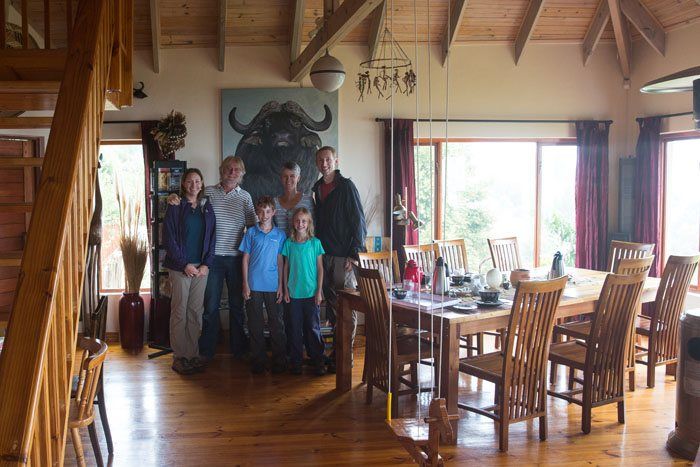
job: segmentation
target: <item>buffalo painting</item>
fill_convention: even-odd
[[[228,116],[228,122],[231,128],[241,136],[234,153],[242,158],[246,167],[246,173],[242,185],[243,189],[249,192],[254,200],[263,195],[278,195],[283,193],[279,177],[284,163],[288,161],[295,161],[301,168],[301,175],[298,187],[300,191],[309,192],[318,175],[315,163],[315,154],[318,148],[325,145],[318,133],[329,129],[333,121],[333,115],[328,105],[318,103],[312,113],[319,114],[323,110],[323,118],[314,120],[296,101],[280,102],[276,100],[270,100],[263,105],[255,116],[247,122],[240,120],[237,107],[232,108]]]

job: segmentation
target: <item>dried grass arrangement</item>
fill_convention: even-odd
[[[120,221],[120,246],[124,263],[125,281],[125,293],[138,293],[143,277],[148,256],[148,241],[139,234],[139,219],[141,214],[142,202],[133,198],[125,193],[122,184],[117,179],[117,199],[119,207]]]

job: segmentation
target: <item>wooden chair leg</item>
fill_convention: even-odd
[[[80,437],[79,428],[71,428],[71,437],[75,452],[76,456],[76,460],[77,464],[81,467],[85,467],[86,466],[83,449],[82,443]]]
[[[540,417],[538,422],[540,439],[541,441],[545,441],[547,439],[548,433],[546,415]]]
[[[589,434],[591,430],[592,407],[584,405],[582,412],[582,432],[585,434]]]
[[[635,375],[636,377],[635,369],[631,369],[628,373],[629,373],[629,391],[634,392],[635,390]]]
[[[654,388],[655,386],[655,371],[656,367],[655,362],[651,361],[651,359],[650,358],[647,364],[647,387],[650,388]]]
[[[98,467],[103,467],[103,461],[100,448],[99,442],[96,431],[95,423],[94,421],[88,426],[88,430],[91,443]]]
[[[676,379],[677,367],[677,363],[670,363],[666,365],[666,369],[665,374],[668,376],[673,376],[675,381]]]
[[[569,366],[568,371],[569,371],[568,376],[568,390],[573,390],[574,387],[575,369]]]
[[[484,336],[482,332],[478,333],[476,337],[477,345],[477,351],[479,355],[483,354],[484,352]]]
[[[508,450],[509,425],[508,422],[501,419],[499,423],[499,447],[500,451],[505,452],[509,451]]]
[[[411,382],[417,390],[419,388],[418,371],[418,363],[413,361],[410,365]]]
[[[368,380],[366,386],[366,404],[368,405],[372,404],[373,396],[373,386],[372,382]]]
[[[622,424],[626,423],[625,422],[625,414],[624,401],[622,401],[617,403],[618,418],[618,422]]]
[[[108,454],[111,455],[114,453],[113,442],[106,409],[104,394],[104,390],[102,381],[100,381],[97,392],[98,407],[100,416],[100,420],[104,431],[107,445],[108,449]],[[102,372],[99,377],[102,378]]]
[[[392,386],[393,392],[391,406],[391,410],[392,418],[398,418],[398,391],[400,383],[397,376],[392,376],[392,379],[394,379]]]

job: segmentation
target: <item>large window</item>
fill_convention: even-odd
[[[101,287],[103,291],[123,291],[125,287],[124,270],[119,240],[119,208],[117,200],[117,182],[121,183],[127,195],[139,200],[144,200],[144,168],[142,147],[140,143],[130,144],[103,144],[100,149],[101,155],[101,167],[98,171],[103,205],[102,216],[101,277]],[[145,201],[142,201],[140,223],[140,232],[146,239],[147,235]],[[141,290],[150,288],[150,254],[141,285]]]
[[[421,243],[426,243],[433,239],[465,238],[472,269],[476,269],[480,262],[490,257],[486,238],[517,236],[524,265],[548,265],[555,251],[562,251],[567,265],[574,265],[575,235],[574,191],[576,163],[576,146],[570,141],[487,141],[451,140],[435,142],[420,141],[416,147],[416,178],[420,218],[427,223],[421,230]]]
[[[665,171],[663,253],[666,260],[669,255],[696,255],[700,249],[700,134],[693,132],[682,135],[670,135],[664,139]],[[696,276],[690,285],[696,288],[700,285],[697,270]]]

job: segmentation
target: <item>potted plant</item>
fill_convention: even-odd
[[[120,246],[124,263],[125,281],[125,290],[119,304],[120,341],[122,348],[133,353],[139,353],[143,346],[144,314],[144,303],[139,291],[143,277],[148,254],[148,244],[146,239],[139,231],[139,220],[141,212],[141,201],[125,195],[121,182],[117,184],[117,196],[120,218]]]

